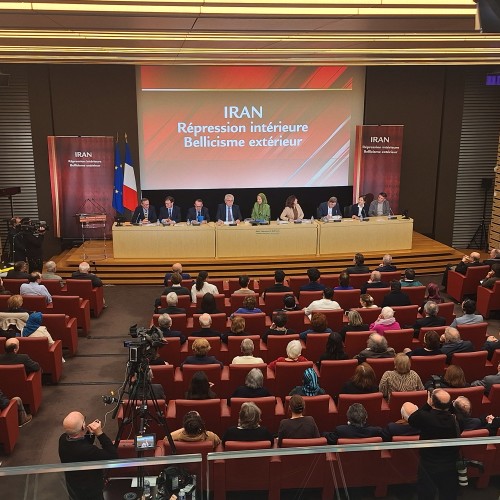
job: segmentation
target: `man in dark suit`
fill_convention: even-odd
[[[283,284],[285,279],[286,275],[284,271],[280,269],[275,271],[274,280],[275,278],[275,284],[265,289],[263,296],[265,300],[266,293],[271,293],[292,292],[291,288]]]
[[[447,286],[448,272],[450,269],[455,271],[460,274],[465,275],[469,267],[479,266],[484,265],[480,260],[480,253],[476,252],[472,252],[468,257],[468,255],[464,255],[460,262],[455,266],[447,265],[443,275],[442,282],[443,286],[446,290]]]
[[[397,270],[397,267],[392,264],[392,256],[389,254],[385,254],[383,257],[382,263],[378,266],[377,270],[381,272],[393,272]]]
[[[157,314],[185,314],[186,310],[183,308],[177,307],[178,301],[178,295],[174,292],[168,293],[166,298],[167,302],[167,307],[161,309],[161,299],[157,299],[155,303],[155,309]]]
[[[30,274],[28,272],[28,266],[27,262],[23,261],[15,261],[14,268],[7,272],[5,278],[10,279],[24,279],[28,280],[30,278]]]
[[[368,216],[368,210],[365,206],[365,202],[366,200],[365,196],[360,196],[358,199],[358,203],[353,204],[350,208],[350,215],[352,219],[367,218]]]
[[[92,283],[92,287],[102,287],[103,283],[98,276],[90,272],[90,265],[85,261],[79,264],[79,270],[72,273],[71,279],[89,279]]]
[[[361,288],[361,294],[366,294],[368,289],[371,288],[386,288],[390,286],[386,283],[381,281],[381,273],[378,271],[373,271],[370,276],[370,278]]]
[[[167,196],[165,199],[165,206],[160,208],[159,218],[162,223],[177,223],[181,221],[181,211],[179,207],[174,205],[175,199],[171,196]]]
[[[167,295],[171,292],[173,292],[177,295],[187,295],[191,296],[191,291],[186,287],[182,286],[182,277],[179,273],[175,273],[171,275],[171,286],[166,286],[161,295]]]
[[[219,223],[224,222],[233,222],[237,224],[243,219],[238,205],[234,205],[234,195],[227,193],[224,198],[224,204],[219,204],[217,211],[216,219]]]
[[[420,329],[423,327],[434,327],[445,326],[447,320],[443,317],[438,316],[439,306],[436,302],[432,301],[427,301],[424,306],[423,310],[424,310],[425,317],[417,319],[415,323],[412,328],[414,329],[414,337],[417,338],[419,337]]]
[[[411,300],[407,293],[401,292],[401,283],[395,280],[390,283],[391,290],[384,298],[381,307],[389,306],[390,307],[411,305]]]
[[[200,315],[199,322],[201,329],[195,332],[192,332],[191,335],[193,337],[217,337],[221,338],[221,333],[216,331],[211,328],[212,324],[212,319],[209,313],[205,313]]]
[[[341,210],[339,205],[337,201],[337,198],[332,196],[327,202],[322,202],[319,206],[317,210],[317,215],[319,219],[325,217],[329,219],[333,218],[335,216],[342,216]]]
[[[26,354],[18,354],[19,348],[19,340],[16,338],[11,338],[6,341],[5,346],[5,353],[0,355],[0,364],[5,365],[9,365],[20,364],[24,365],[25,369],[27,375],[33,372],[36,372],[40,370],[40,366],[37,362],[33,360]]]
[[[356,253],[354,257],[353,261],[355,265],[354,266],[350,266],[346,268],[346,272],[349,274],[363,274],[370,273],[370,271],[368,267],[364,265],[364,255],[360,253]]]
[[[204,223],[210,222],[210,218],[209,211],[206,207],[203,206],[203,199],[195,199],[194,207],[190,207],[188,210],[186,219],[189,221],[198,221]]]
[[[382,428],[367,425],[368,414],[363,405],[359,403],[354,403],[347,409],[347,417],[348,423],[345,425],[338,425],[333,432],[325,433],[323,434],[327,439],[328,444],[335,445],[340,438],[347,438],[351,439],[356,438],[383,437],[383,433]]]
[[[169,314],[165,313],[161,314],[158,320],[158,324],[164,338],[171,338],[176,337],[180,338],[180,343],[183,344],[186,342],[186,336],[179,331],[171,330],[172,320]]]
[[[131,223],[138,223],[141,221],[144,223],[156,223],[157,219],[155,208],[154,206],[150,205],[149,199],[142,197],[140,205],[136,207],[132,216]]]
[[[310,268],[307,270],[307,274],[310,281],[306,284],[300,286],[299,291],[323,291],[327,287],[323,284],[319,283],[319,280],[321,275],[320,271],[316,268]]]

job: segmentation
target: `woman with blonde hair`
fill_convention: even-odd
[[[187,356],[184,361],[181,365],[181,370],[184,365],[219,364],[222,369],[223,363],[215,358],[215,356],[209,356],[208,354],[211,348],[210,344],[206,338],[200,337],[195,340],[192,345],[192,349],[194,354],[195,355]]]
[[[387,371],[382,375],[379,386],[380,391],[389,402],[390,397],[393,392],[401,392],[425,390],[419,375],[415,371],[411,370],[411,358],[403,353],[399,353],[395,356],[394,361],[395,369],[391,371]]]

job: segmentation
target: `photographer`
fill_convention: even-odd
[[[44,240],[44,236],[47,229],[45,225],[37,221],[33,221],[29,219],[23,219],[21,227],[22,236],[26,250],[26,256],[28,261],[30,273],[37,271],[42,272],[43,266],[43,252],[42,248]]]
[[[67,415],[63,422],[64,433],[59,437],[59,454],[61,462],[65,463],[114,459],[118,458],[117,450],[110,439],[103,431],[100,420],[95,420],[87,425],[82,413],[74,411]],[[103,499],[103,489],[104,485],[102,470],[77,471],[65,472],[68,493],[71,500],[96,500]],[[99,440],[102,449],[94,445],[95,437]]]
[[[26,247],[21,229],[21,217],[13,217],[10,221],[8,233],[8,239],[10,247],[10,251],[9,260],[12,262],[22,261],[26,261]]]

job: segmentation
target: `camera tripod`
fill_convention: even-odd
[[[492,185],[492,179],[488,178],[482,178],[481,186],[484,194],[482,219],[472,238],[469,243],[468,248],[478,248],[479,250],[483,250],[488,251],[488,228],[486,222],[486,214],[487,196],[490,189]],[[479,241],[476,240],[479,238]]]
[[[117,405],[111,418],[115,419],[118,412],[119,407],[123,405],[123,419],[119,427],[115,441],[115,447],[118,447],[127,425],[133,426],[131,431],[135,436],[145,434],[150,422],[153,421],[162,426],[170,446],[172,453],[176,454],[176,448],[167,424],[165,416],[159,405],[152,386],[150,374],[149,361],[146,356],[141,356],[141,361],[135,361],[129,360],[127,364],[127,373],[125,382],[121,388],[118,398]],[[137,484],[138,492],[141,496],[144,491],[144,471],[143,467],[138,467]],[[137,450],[137,456],[141,459],[145,453],[141,450]],[[152,403],[151,411],[148,406],[148,402]],[[124,395],[128,395],[128,399],[124,400]]]

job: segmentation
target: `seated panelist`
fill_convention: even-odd
[[[291,195],[287,198],[285,207],[280,215],[280,219],[286,221],[292,221],[302,219],[304,218],[304,213],[299,204],[298,205],[298,200],[295,195]]]
[[[334,217],[334,216],[338,216],[343,217],[336,197],[332,196],[327,202],[322,202],[319,206],[317,210],[317,214],[318,218],[326,218],[330,219]]]
[[[372,201],[369,208],[368,213],[369,216],[390,216],[391,212],[389,203],[387,199],[387,194],[384,192],[380,192],[377,197],[377,199]]]
[[[174,205],[175,199],[171,196],[167,196],[165,199],[165,206],[160,208],[159,218],[162,223],[176,223],[181,221],[181,212],[179,207]]]
[[[210,218],[209,211],[206,207],[203,206],[203,199],[196,199],[193,207],[189,208],[188,210],[186,219],[189,221],[197,221],[201,223],[205,223],[210,222]]]
[[[259,193],[257,196],[256,201],[252,210],[251,218],[255,220],[259,220],[270,221],[270,207],[267,201],[267,196],[263,193]]]
[[[219,204],[218,206],[216,218],[218,223],[229,222],[235,223],[237,224],[243,219],[238,205],[234,205],[234,196],[229,193],[225,195],[223,204]]]
[[[358,201],[358,202],[352,205],[351,208],[351,217],[354,219],[360,219],[361,217],[366,218],[368,215],[368,211],[365,205],[366,200],[364,196],[359,196]]]
[[[148,198],[142,198],[140,205],[136,207],[132,216],[131,222],[134,223],[142,222],[146,224],[149,223],[156,223],[157,219],[155,207],[151,205]]]

